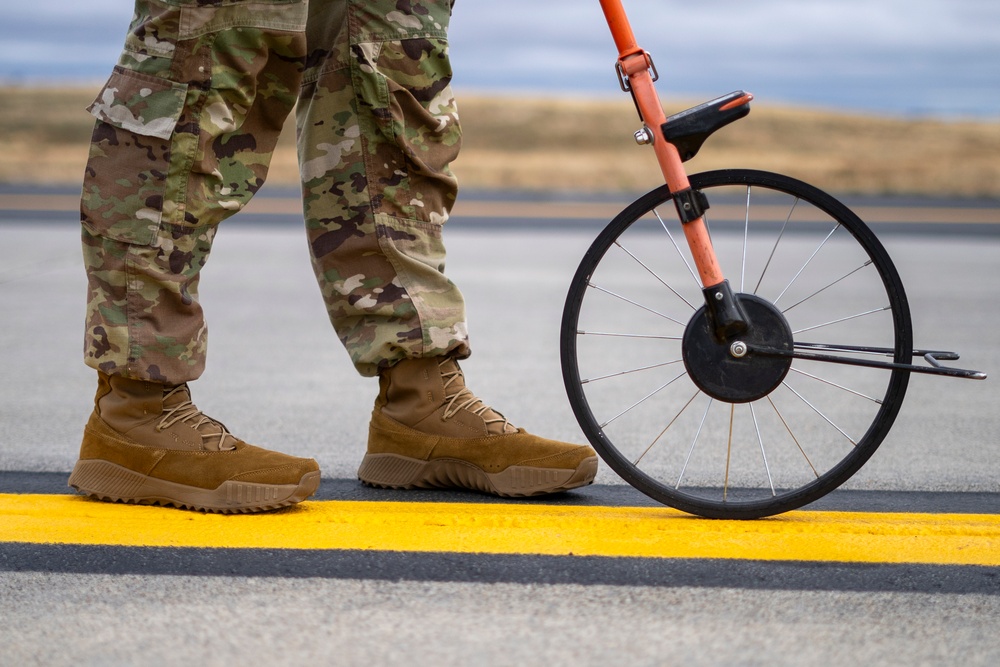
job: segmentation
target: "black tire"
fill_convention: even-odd
[[[839,487],[871,457],[892,426],[905,394],[909,372],[797,359],[791,362],[756,358],[760,370],[726,357],[726,370],[691,344],[704,320],[704,300],[668,189],[664,186],[643,196],[620,213],[593,242],[572,280],[562,318],[561,361],[569,401],[585,434],[607,464],[631,485],[662,503],[704,517],[735,519],[757,518],[796,509]],[[705,216],[720,263],[738,297],[755,322],[800,347],[805,344],[838,346],[837,356],[871,358],[871,349],[881,349],[886,362],[911,363],[913,330],[902,283],[885,249],[866,225],[842,203],[810,185],[782,175],[750,170],[721,170],[691,176],[691,185],[705,194],[712,207]],[[865,353],[844,350],[853,346],[870,349]]]

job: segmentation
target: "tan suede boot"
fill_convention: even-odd
[[[597,471],[597,455],[591,447],[543,439],[513,426],[500,414],[482,402],[465,385],[464,376],[457,362],[447,358],[405,360],[380,375],[380,390],[370,422],[368,449],[358,473],[362,482],[374,486],[394,488],[420,488],[441,487],[464,488],[508,497],[539,495],[567,490],[592,483]]]
[[[69,485],[86,494],[106,500],[146,504],[157,504],[224,513],[245,513],[274,509],[300,502],[315,493],[320,481],[319,468],[315,460],[295,457],[249,445],[230,434],[222,424],[206,416],[192,403],[187,385],[173,387],[100,373],[94,412],[85,428],[80,457],[68,481]]]

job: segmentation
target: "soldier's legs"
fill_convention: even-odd
[[[447,39],[451,0],[413,0],[404,11],[396,0],[312,0],[308,31],[309,57],[299,102],[297,122],[306,223],[315,272],[333,325],[360,373],[371,376],[403,359],[444,355],[469,356],[463,299],[456,286],[443,275],[445,254],[440,232],[454,202],[458,186],[448,166],[460,150],[461,133],[450,83],[451,75]]]
[[[436,486],[468,488],[511,497],[563,491],[592,482],[598,460],[592,448],[540,438],[515,427],[472,393],[456,360],[470,354],[462,295],[443,274],[445,253],[440,233],[456,196],[456,182],[448,167],[459,151],[461,134],[450,82],[447,36],[451,0],[412,0],[404,11],[396,0],[312,0],[308,31],[309,56],[297,118],[306,219],[314,266],[331,319],[360,373],[379,376],[379,392],[370,423],[368,449],[358,473],[361,480],[371,485],[402,488]]]
[[[119,64],[90,109],[96,121],[82,193],[83,248],[89,285],[85,353],[87,364],[109,374],[176,384],[197,378],[204,368],[206,329],[197,298],[198,274],[207,259],[217,224],[242,208],[263,183],[274,144],[295,99],[304,55],[306,7],[304,0],[205,3],[198,0],[139,0]]]
[[[90,495],[109,500],[164,504],[223,512],[260,511],[299,502],[315,492],[321,478],[316,462],[254,447],[232,436],[221,423],[204,415],[193,404],[186,383],[200,376],[205,364],[206,329],[197,297],[198,275],[208,257],[217,224],[243,207],[262,184],[279,131],[293,104],[304,56],[305,0],[256,0],[252,3],[227,0],[136,0],[135,13],[119,64],[90,109],[97,119],[83,189],[81,210],[88,299],[85,353],[87,363],[98,370],[98,390],[70,485]]]

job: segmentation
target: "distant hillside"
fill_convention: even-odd
[[[749,117],[715,134],[689,166],[691,172],[724,167],[749,167],[784,172],[835,192],[977,196],[1000,197],[1000,122],[952,122],[859,116],[833,112],[770,107],[756,102]],[[639,125],[630,101],[625,95],[613,101],[467,96],[459,100],[465,136],[464,149],[455,169],[463,186],[477,188],[643,191],[657,184],[658,175],[651,149],[636,147],[631,136]],[[83,109],[97,91],[0,88],[0,182],[78,183],[85,163],[92,119]],[[273,163],[271,181],[286,184],[297,183],[293,123],[289,121]],[[670,101],[668,114],[688,106]]]

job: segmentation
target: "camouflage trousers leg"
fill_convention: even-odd
[[[198,276],[208,257],[218,223],[240,210],[262,185],[278,133],[294,102],[306,52],[306,0],[139,0],[119,64],[90,109],[97,120],[84,182],[81,213],[88,296],[85,361],[106,373],[173,383],[195,379],[204,371],[207,331],[197,297]],[[314,265],[331,320],[361,374],[370,375],[404,357],[469,354],[462,296],[445,276],[441,228],[454,201],[456,186],[448,166],[460,146],[460,132],[451,91],[446,35],[451,2],[447,0],[312,0],[309,10],[308,57],[298,119],[305,213]]]
[[[333,325],[360,374],[372,375],[402,359],[450,354],[462,358],[470,354],[464,304],[457,287],[443,275],[445,255],[441,234],[456,196],[457,184],[449,168],[460,147],[461,133],[452,91],[447,36],[452,0],[311,0],[307,31],[308,55],[297,112],[298,145],[307,233],[315,272]]]
[[[96,120],[82,194],[83,250],[89,285],[84,356],[88,365],[107,373],[176,384],[197,378],[204,368],[207,332],[198,299],[198,275],[208,256],[218,223],[241,209],[264,182],[271,153],[284,121],[295,103],[305,55],[306,0],[136,0],[135,12],[118,65],[90,109]]]

